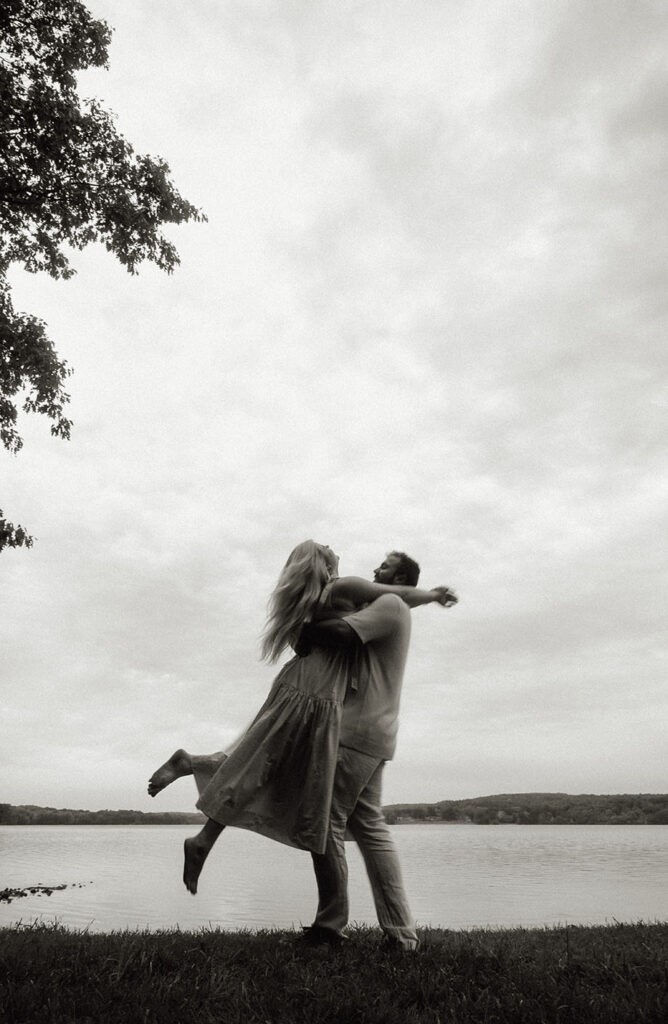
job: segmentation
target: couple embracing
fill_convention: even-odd
[[[184,884],[196,894],[199,875],[216,840],[227,825],[245,828],[311,853],[318,892],[318,909],[313,923],[297,940],[314,945],[340,945],[348,919],[347,867],[344,843],[347,831],[360,847],[371,886],[378,919],[389,944],[406,949],[416,949],[418,940],[405,894],[395,846],[382,812],[381,784],[384,765],[395,752],[401,689],[410,636],[410,608],[435,602],[447,608],[458,600],[447,587],[418,590],[419,565],[402,552],[391,552],[374,573],[374,583],[355,577],[338,577],[338,558],[331,548],[308,540],[293,549],[270,598],[268,620],[262,643],[263,658],[274,663],[288,646],[295,654],[279,672],[260,711],[230,749],[210,755],[192,755],[181,748],[150,778],[148,790],[153,797],[178,777],[193,774],[199,793],[198,807],[208,819],[199,834],[185,841]]]

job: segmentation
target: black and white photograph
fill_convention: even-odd
[[[668,688],[666,624],[668,589],[668,6],[661,0],[1,0],[0,26],[0,1022],[204,1024],[469,1024],[663,1024],[668,1017]]]

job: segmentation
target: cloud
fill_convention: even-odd
[[[81,91],[101,95],[139,151],[165,154],[183,193],[206,210],[210,221],[173,230],[183,264],[170,279],[147,267],[134,280],[97,249],[74,255],[78,278],[58,283],[13,271],[17,306],[43,316],[59,351],[70,361],[74,435],[67,446],[51,440],[43,424],[26,419],[26,447],[3,475],[3,505],[39,537],[33,551],[3,554],[8,609],[0,628],[8,727],[5,781],[12,801],[142,806],[144,777],[177,745],[219,749],[251,718],[273,675],[256,657],[267,597],[291,546],[310,535],[340,550],[343,571],[366,576],[388,548],[408,549],[423,564],[423,582],[456,585],[462,602],[454,611],[417,610],[406,686],[399,762],[388,775],[387,799],[439,799],[499,790],[662,788],[642,748],[658,753],[663,707],[659,618],[665,573],[665,223],[664,11],[655,4],[591,3],[539,8],[513,4],[303,5],[134,4],[117,10],[100,0],[91,9],[115,25],[110,72],[87,75]],[[163,806],[185,807],[181,790],[163,795]]]

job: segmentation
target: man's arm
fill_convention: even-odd
[[[338,598],[349,601],[357,607],[367,604],[388,593],[397,594],[410,608],[414,608],[431,603],[438,603],[445,607],[449,607],[457,603],[457,598],[453,591],[443,585],[427,590],[408,585],[392,585],[370,582],[359,577],[341,577],[333,582],[331,589],[332,601]]]
[[[302,657],[307,655],[313,646],[350,652],[361,645],[361,640],[353,628],[344,619],[337,618],[325,620],[317,623],[304,623],[295,651],[298,656]]]
[[[329,619],[315,624],[305,624],[295,652],[300,656],[308,654],[312,645],[352,652],[359,646],[386,636],[395,628],[402,605],[398,595],[385,594],[365,607],[342,618]]]

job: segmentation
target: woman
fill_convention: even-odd
[[[364,673],[364,657],[351,658],[341,653],[316,647],[302,656],[294,656],[280,671],[263,706],[250,725],[226,752],[203,757],[178,750],[151,778],[148,791],[152,797],[177,777],[193,773],[200,794],[197,806],[209,819],[199,834],[185,842],[184,883],[195,894],[201,868],[222,829],[227,825],[250,829],[291,846],[320,853],[325,849],[343,700],[349,687],[356,688]],[[268,619],[262,642],[262,657],[274,663],[287,647],[297,650],[303,624],[347,614],[387,593],[395,593],[411,607],[434,602],[446,605],[456,602],[453,594],[442,586],[429,591],[410,586],[389,586],[354,577],[338,578],[338,558],[330,548],[308,540],[297,546],[290,555],[270,599]]]

